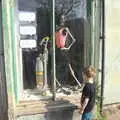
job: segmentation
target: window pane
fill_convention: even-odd
[[[51,24],[50,19],[51,21],[50,5],[49,0],[44,0],[46,1],[40,0],[18,0],[19,5],[19,22],[20,28],[19,26],[20,40],[20,47],[22,47],[23,61],[23,79],[24,89],[39,89],[39,94],[41,93],[40,90],[42,91],[43,88],[50,88],[50,79],[51,61],[51,55],[50,53],[51,41],[48,39],[45,38],[50,38],[51,31],[50,24]],[[49,55],[48,59],[45,62],[44,56],[48,56]],[[46,82],[44,79],[46,74],[47,77]],[[45,49],[47,49],[47,53],[45,53]],[[46,69],[46,72],[45,70],[42,69]],[[45,65],[46,67],[46,68],[44,67]],[[47,72],[48,69],[49,72]]]
[[[82,72],[85,62],[84,55],[85,57],[85,37],[86,33],[85,29],[87,20],[87,0],[56,0],[56,23],[58,27],[58,31],[60,32],[60,28],[68,28],[69,31],[66,37],[65,42],[65,48],[69,48],[70,46],[70,49],[66,50],[64,49],[56,48],[56,58],[57,76],[58,80],[63,84],[68,85],[78,85],[83,82],[82,76]],[[75,80],[77,79],[79,82],[79,83]],[[74,76],[71,74],[74,73]],[[70,68],[72,68],[72,72],[71,70]],[[65,38],[64,35],[63,37]],[[69,67],[70,66],[72,67]],[[75,78],[76,76],[76,79]]]
[[[22,50],[23,56],[23,77],[24,89],[30,89],[34,90],[37,89],[39,94],[45,90],[51,90],[52,86],[52,75],[51,77],[52,69],[51,63],[52,61],[52,42],[51,38],[52,36],[51,32],[52,24],[51,26],[52,21],[51,20],[52,10],[50,4],[50,0],[19,0],[19,18],[20,28],[19,26],[20,31],[21,45],[23,46]],[[65,86],[78,86],[83,82],[82,75],[82,71],[85,64],[85,43],[86,39],[85,35],[86,35],[87,12],[87,0],[56,0],[55,3],[55,20],[56,32],[58,35],[58,37],[56,33],[56,68],[57,78],[58,87],[59,89],[60,85]],[[62,38],[63,42],[64,43],[59,43],[61,42],[59,38]],[[60,45],[62,47],[57,47]],[[58,45],[57,42],[57,38],[58,40]],[[74,76],[71,74],[74,73]],[[76,80],[77,78],[78,82]]]

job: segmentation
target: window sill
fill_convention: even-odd
[[[63,110],[76,109],[79,107],[80,99],[80,94],[73,94],[71,95],[65,95],[59,96],[61,95],[56,95],[56,101],[52,101],[51,99],[47,100],[38,100],[34,101],[36,100],[20,101],[19,103],[16,107],[15,112],[15,116],[28,115],[41,114],[46,112],[50,112],[59,110]]]

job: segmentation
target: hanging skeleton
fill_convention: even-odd
[[[76,40],[72,35],[70,32],[70,31],[68,27],[63,27],[59,29],[56,33],[56,43],[57,47],[63,50],[69,50],[75,42]],[[73,39],[72,40],[71,44],[67,47],[65,47],[67,39],[68,39],[68,35],[69,36]]]
[[[62,16],[62,21],[61,25],[62,25],[56,32],[56,46],[62,50],[66,50],[69,51],[72,46],[73,46],[76,41],[76,40],[70,31],[69,28],[64,26],[64,21],[65,23],[64,16]],[[68,64],[69,68],[69,69],[71,73],[71,74],[76,81],[81,88],[81,85],[79,81],[75,75],[74,71],[70,63]],[[66,45],[67,41],[71,40],[70,39],[70,37],[72,41],[71,42],[66,48]]]

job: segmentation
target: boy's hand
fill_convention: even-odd
[[[85,98],[84,102],[83,103],[82,105],[81,103],[80,112],[82,115],[84,111],[84,110],[88,103],[89,99],[90,98]]]
[[[79,113],[82,114],[83,114],[83,108],[81,106],[80,109]]]

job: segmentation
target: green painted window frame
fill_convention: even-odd
[[[10,88],[14,97],[16,103],[19,103],[21,96],[22,90],[23,92],[22,73],[22,58],[21,51],[19,45],[19,41],[20,39],[18,34],[18,30],[17,15],[17,0],[10,0],[9,5],[7,1],[8,0],[4,0],[6,1],[3,1],[3,19],[5,23],[4,24],[5,30],[4,30],[6,34],[3,35],[7,38],[5,38],[6,41],[4,42],[5,46],[5,48],[6,50],[9,45],[9,56],[7,56],[7,51],[6,54],[6,64],[8,64],[7,58],[8,59],[10,60],[10,64],[8,65],[6,65],[6,69],[10,68],[10,71],[9,76],[11,76],[10,81],[8,83],[8,88]],[[91,15],[91,0],[88,0],[87,4],[87,8],[89,12],[87,12],[87,16]],[[52,23],[53,27],[52,32],[53,36],[54,36],[55,30],[54,26],[55,28],[54,22]],[[54,13],[55,7],[53,10],[52,17],[53,15],[52,19],[56,19],[54,17]],[[55,89],[55,80],[52,82],[54,82],[53,89]],[[89,59],[91,55],[90,56],[90,52],[87,57],[87,59]],[[53,43],[53,50],[56,47],[54,47],[55,45],[53,41]],[[92,50],[91,49],[90,45],[88,51]],[[54,78],[55,76],[55,72],[53,74]],[[54,56],[53,54],[53,59],[55,59]],[[53,37],[54,41],[56,39]],[[54,66],[54,62],[55,62],[54,60],[53,64]],[[55,94],[54,92],[54,96],[55,98]],[[55,2],[54,0],[51,1]],[[7,25],[5,24],[8,23]],[[6,74],[8,77],[7,73]],[[7,40],[8,38],[8,42]],[[55,71],[55,67],[54,70]]]
[[[12,59],[13,74],[15,73],[17,74],[13,75],[13,87],[14,93],[13,93],[15,97],[15,101],[18,105],[21,100],[22,100],[21,97],[23,93],[22,94],[23,88],[23,75],[22,66],[23,68],[22,61],[22,48],[20,48],[19,44],[20,40],[19,29],[18,16],[17,12],[18,14],[18,5],[16,4],[13,5],[15,6],[11,6],[10,11],[10,15],[11,29],[12,45],[11,43],[12,49],[11,48],[12,52],[12,56],[13,60]],[[55,80],[56,76],[55,65],[55,0],[50,0],[52,1],[51,3],[52,11],[51,16],[52,14],[51,21],[52,27],[51,31],[52,35],[52,44],[53,54],[52,59],[53,57],[53,64],[52,62],[53,68],[53,86],[52,84],[53,90],[53,100],[55,100],[56,94],[55,95],[56,84]],[[18,2],[18,0],[14,0],[16,1],[17,4]]]
[[[20,86],[21,82],[22,78],[21,78],[20,57],[20,50],[18,46],[19,46],[19,38],[17,34],[18,34],[18,30],[16,19],[17,19],[16,16],[17,12],[16,11],[16,1],[14,0],[10,0],[10,2],[7,1],[7,0],[3,0],[5,1],[2,1],[2,11],[3,29],[4,46],[5,56],[5,67],[6,77],[7,87],[8,99],[8,103],[12,98],[13,104],[15,103],[17,104],[19,102],[21,94],[20,94],[22,89],[21,84]]]

